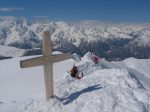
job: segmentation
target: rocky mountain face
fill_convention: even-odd
[[[27,51],[22,55],[26,55],[41,54],[41,39],[42,41],[41,33],[44,31],[50,31],[52,34],[53,48],[54,50],[58,50],[62,52],[69,52],[73,53],[75,52],[81,55],[83,55],[88,51],[92,51],[96,54],[109,60],[120,60],[128,57],[145,58],[150,58],[150,24],[115,24],[101,23],[97,21],[84,21],[77,23],[73,23],[71,24],[63,22],[41,21],[34,21],[30,22],[25,19],[26,18],[21,17],[15,18],[17,17],[0,17],[0,45],[3,46],[8,46],[15,47],[20,49],[24,49]]]

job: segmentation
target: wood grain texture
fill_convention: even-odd
[[[25,60],[20,61],[20,67],[23,68],[32,67],[39,66],[44,64],[43,56],[39,57],[38,57]]]
[[[52,56],[53,58],[53,63],[55,63],[66,60],[71,58],[71,54],[67,53],[63,54],[57,54]]]
[[[52,55],[52,44],[51,37],[49,36],[51,36],[50,32],[46,31],[44,33],[43,31],[42,37],[43,35],[42,46],[42,51],[44,56]]]
[[[49,63],[45,63],[47,64],[44,64],[44,75],[45,85],[46,97],[47,101],[50,99],[48,98],[52,98],[54,95],[53,81],[53,64]]]

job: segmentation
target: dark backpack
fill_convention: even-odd
[[[76,66],[73,66],[72,70],[71,68],[71,75],[72,77],[76,77],[78,72],[78,70]]]

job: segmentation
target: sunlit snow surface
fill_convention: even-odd
[[[61,62],[54,64],[54,82],[55,96],[47,102],[45,98],[43,71],[43,67],[37,67],[22,69],[19,66],[19,61],[23,59],[32,58],[28,57],[16,58],[5,60],[0,61],[0,103],[0,112],[150,112],[150,87],[149,89],[150,81],[150,70],[147,68],[150,64],[150,60],[140,60],[132,58],[127,59],[121,62],[109,62],[104,59],[102,59],[100,64],[96,65],[91,61],[87,53],[80,61],[75,63],[72,59]],[[80,80],[70,78],[69,72],[74,64],[74,62],[79,69],[79,72],[84,74],[84,77]]]
[[[19,49],[14,47],[4,46],[0,45],[0,56],[11,57],[15,57],[22,56],[25,52],[25,50],[23,49]]]

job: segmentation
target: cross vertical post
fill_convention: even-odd
[[[45,83],[46,97],[47,100],[52,97],[53,97],[54,93],[53,82],[53,63],[51,62],[45,62],[43,68],[44,66],[44,77]],[[50,34],[51,33],[47,31],[43,33],[42,36],[43,36],[42,47],[43,56],[46,57],[50,56],[51,54],[52,56],[52,44]]]

